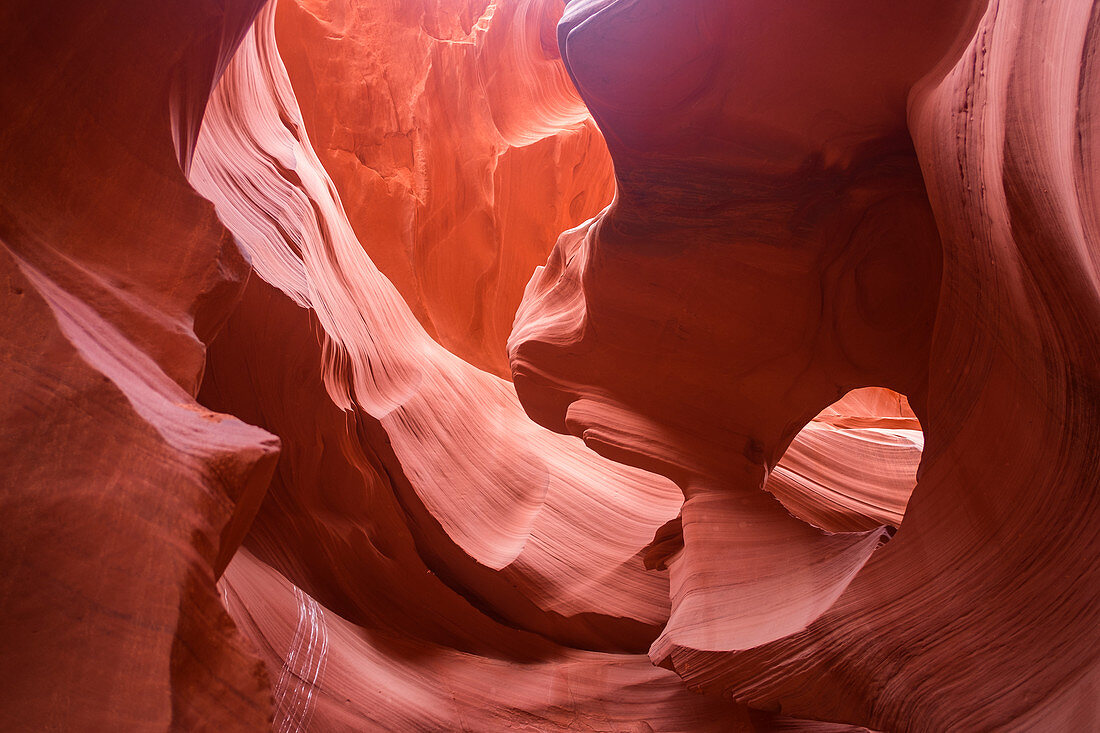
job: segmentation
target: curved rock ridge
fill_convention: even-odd
[[[192,184],[215,202],[220,216],[236,234],[260,276],[308,312],[308,318],[282,318],[267,348],[259,329],[243,329],[212,351],[212,368],[234,357],[237,370],[253,359],[288,359],[280,342],[301,322],[298,342],[311,349],[309,369],[322,377],[326,401],[336,410],[352,411],[354,418],[339,417],[332,440],[361,442],[373,456],[368,477],[380,477],[398,497],[421,542],[440,554],[437,562],[477,586],[481,581],[557,615],[595,613],[657,627],[667,614],[667,578],[645,571],[639,555],[657,528],[677,514],[680,495],[666,479],[599,459],[577,441],[542,430],[526,418],[508,383],[458,359],[427,336],[392,285],[376,269],[356,239],[299,120],[294,95],[278,57],[273,31],[273,10],[268,9],[223,78],[208,109],[191,174]],[[289,442],[299,416],[290,414],[278,433]],[[223,391],[218,405],[249,396],[236,389]],[[229,370],[210,369],[208,379],[214,388]],[[292,388],[314,396],[318,392],[307,381]],[[505,571],[507,582],[498,581],[490,570]],[[601,534],[599,527],[614,525],[617,532]],[[352,485],[346,491],[359,493],[368,487]],[[351,469],[364,461],[353,454]]]
[[[645,568],[643,557],[658,530],[675,519],[680,495],[667,480],[601,460],[576,441],[538,429],[523,415],[510,385],[458,359],[431,340],[355,239],[334,188],[311,147],[275,43],[275,10],[269,7],[246,39],[210,102],[191,173],[192,184],[214,201],[223,220],[236,233],[261,278],[250,282],[241,304],[211,349],[202,400],[280,434],[285,456],[246,543],[253,555],[237,581],[231,572],[225,589],[239,594],[238,620],[267,613],[283,621],[321,617],[313,610],[291,613],[288,607],[332,609],[327,615],[384,635],[370,645],[328,639],[328,655],[347,654],[382,675],[423,676],[414,658],[427,653],[454,658],[454,673],[478,690],[469,716],[497,721],[514,702],[488,704],[484,675],[508,670],[479,660],[483,656],[524,665],[537,686],[580,663],[594,675],[601,664],[625,670],[620,678],[579,680],[569,724],[615,729],[639,714],[621,707],[623,685],[655,690],[647,725],[667,730],[782,725],[783,720],[726,703],[706,704],[657,691],[669,682],[640,655],[669,617],[668,576]],[[270,661],[273,669],[303,664],[314,683],[275,694],[282,719],[290,727],[310,716],[314,725],[338,727],[360,715],[379,725],[409,725],[438,704],[430,697],[426,711],[367,695],[324,710],[305,701],[329,687],[317,662],[301,662],[297,653]],[[273,609],[249,584],[259,562],[294,582],[296,599]],[[511,712],[513,725],[534,716],[544,725],[570,727],[542,709],[558,706],[553,687]],[[515,518],[525,496],[534,496],[532,513]],[[451,695],[434,680],[420,694]],[[360,685],[344,671],[336,686]]]
[[[681,548],[670,557],[673,616],[650,653],[695,688],[765,709],[892,730],[1088,729],[1100,724],[1095,699],[1100,599],[1095,528],[1097,281],[1095,172],[1092,161],[1097,16],[1090,2],[844,3],[814,9],[795,2],[669,4],[611,1],[570,3],[558,30],[564,61],[608,142],[616,170],[617,200],[599,216],[565,234],[528,286],[509,342],[515,385],[529,415],[549,428],[577,435],[603,455],[670,476],[684,492]],[[838,395],[864,385],[882,385],[908,395],[927,439],[919,480],[906,508],[901,474],[868,503],[848,470],[844,518],[827,491],[793,497],[799,464],[826,447],[840,421],[825,415],[801,434],[789,468],[775,466],[804,424]],[[874,441],[878,461],[918,443],[911,423]],[[905,523],[885,548],[868,524],[895,524],[904,507]],[[807,523],[784,514],[761,488],[767,486]]]
[[[344,203],[352,228],[374,263],[396,287],[429,334],[456,355],[499,376],[509,376],[505,344],[529,272],[544,261],[558,234],[595,214],[613,198],[612,168],[603,141],[560,62],[555,26],[565,4],[558,0],[529,0],[390,3],[373,0],[302,0],[281,3],[276,21],[281,53],[299,98],[302,117],[312,143]]]
[[[824,410],[799,432],[769,475],[764,488],[782,502],[793,515],[819,528],[834,532],[865,531],[881,525],[896,528],[900,526],[909,497],[916,483],[916,475],[924,444],[921,427],[904,396],[882,388],[855,389]]]
[[[269,566],[243,550],[234,559],[222,582],[224,603],[245,632],[264,650],[269,669],[280,670],[279,678],[294,680],[274,692],[287,716],[275,725],[278,730],[502,730],[579,731],[803,731],[807,733],[868,733],[864,728],[803,720],[730,706],[728,702],[689,693],[675,675],[650,665],[644,655],[608,654],[571,649],[559,649],[552,660],[522,663],[427,644],[418,638],[364,630],[323,609]]]
[[[292,679],[291,684],[274,687],[280,714],[275,723],[278,730],[493,730],[528,729],[555,731],[585,730],[750,731],[757,729],[747,708],[738,708],[726,702],[694,695],[672,673],[653,667],[644,655],[614,654],[559,648],[525,661],[463,651],[390,629],[364,628],[328,612],[272,568],[243,551],[234,560],[222,583],[228,610],[264,653],[273,677]]]

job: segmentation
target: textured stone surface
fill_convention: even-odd
[[[611,165],[604,143],[560,63],[555,28],[564,4],[558,0],[412,2],[388,3],[347,0],[307,0],[281,3],[277,18],[280,52],[298,96],[304,124],[321,161],[336,186],[355,234],[379,270],[394,284],[428,333],[460,358],[505,378],[510,374],[504,345],[525,284],[534,268],[543,263],[558,234],[597,213],[614,195]]]
[[[0,302],[0,537],[0,726],[6,730],[132,730],[235,726],[262,728],[272,716],[267,671],[218,603],[214,580],[237,549],[267,488],[279,449],[276,437],[229,416],[213,413],[193,400],[203,373],[204,347],[234,306],[249,268],[208,204],[188,186],[176,154],[192,145],[208,92],[259,8],[257,3],[51,3],[13,2],[0,9],[0,117],[0,269],[3,273]]]
[[[783,731],[1095,729],[1100,580],[1096,577],[1097,345],[1100,318],[1094,148],[1096,13],[1086,0],[760,2],[621,0],[333,0],[111,2],[0,9],[0,385],[0,728],[15,729]]]
[[[530,283],[510,341],[516,386],[530,415],[550,427],[581,436],[599,452],[673,477],[684,492],[682,551],[670,560],[673,616],[650,654],[696,688],[767,709],[892,729],[1085,728],[1096,726],[1097,537],[1087,516],[1094,505],[1097,317],[1094,86],[1095,19],[1090,2],[1059,2],[921,3],[892,6],[857,1],[815,10],[798,3],[573,3],[560,27],[563,57],[609,143],[619,187],[616,203],[588,225],[563,236],[546,266]],[[868,384],[906,393],[926,430],[922,471],[896,538],[879,551],[860,535],[817,534],[785,515],[758,489],[788,472],[772,468],[801,424],[841,392]],[[668,55],[657,76],[635,74],[644,47]]]

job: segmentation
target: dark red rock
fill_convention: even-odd
[[[211,207],[187,185],[177,152],[186,160],[210,89],[258,10],[258,3],[14,2],[0,10],[0,116],[0,270],[0,512],[4,525],[0,540],[0,726],[6,730],[129,730],[264,727],[272,714],[266,670],[219,604],[214,581],[239,545],[267,488],[279,448],[276,437],[229,416],[212,413],[193,400],[203,372],[204,346],[232,310],[249,269]]]

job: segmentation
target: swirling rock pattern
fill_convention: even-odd
[[[1097,727],[1098,574],[1096,529],[1098,313],[1094,7],[1088,0],[927,0],[904,4],[621,0],[215,0],[14,3],[0,11],[0,148],[1,388],[0,725],[3,729],[785,731],[1089,730]]]
[[[1095,13],[1090,2],[993,3],[844,4],[845,23],[831,22],[800,3],[697,3],[689,8],[644,2],[573,3],[559,29],[565,62],[607,138],[619,181],[616,204],[583,228],[565,235],[528,288],[510,341],[516,386],[529,413],[543,424],[579,435],[599,452],[669,475],[684,489],[683,548],[672,561],[673,617],[650,654],[692,686],[758,707],[891,729],[1094,728],[1098,598],[1097,537],[1088,518],[1094,495],[1097,315],[1094,172],[1091,166]],[[797,428],[837,392],[871,383],[907,393],[927,432],[921,475],[896,538],[878,552],[855,534],[844,556],[831,554],[841,536],[800,531],[759,491]],[[633,74],[643,47],[668,54],[656,77]]]

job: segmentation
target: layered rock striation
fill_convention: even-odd
[[[15,729],[794,731],[1085,730],[1095,727],[1100,586],[1095,529],[1098,302],[1093,140],[1096,11],[1084,0],[874,3],[558,0],[296,0],[14,5],[0,12],[0,108],[1,414],[0,727]]]
[[[605,455],[667,475],[683,489],[682,548],[669,562],[673,597],[671,620],[650,652],[655,662],[677,671],[691,687],[762,708],[889,729],[1087,728],[1095,724],[1096,707],[1087,701],[1096,680],[1097,536],[1081,521],[1095,494],[1093,409],[1097,336],[1092,145],[1094,12],[1089,2],[916,3],[894,8],[856,1],[814,10],[795,3],[744,4],[572,3],[559,27],[563,59],[605,135],[616,167],[617,201],[597,218],[564,235],[525,293],[510,343],[516,387],[531,417],[554,429],[574,434]],[[921,475],[896,538],[877,550],[883,535],[818,532],[794,520],[760,489],[784,471],[775,464],[807,418],[849,389],[869,384],[905,392],[926,430]],[[635,71],[664,53],[648,76]]]

